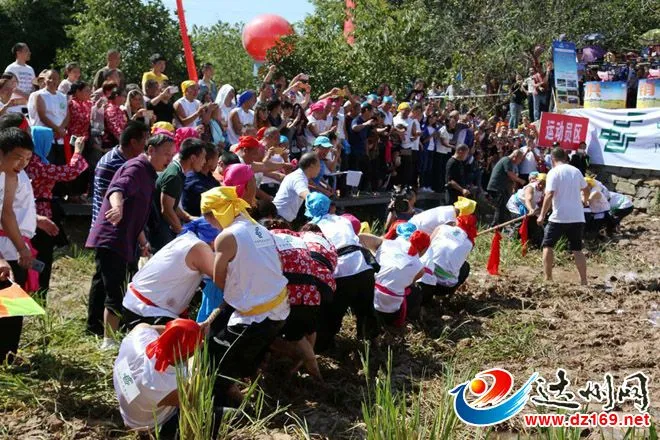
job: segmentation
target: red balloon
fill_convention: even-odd
[[[245,26],[242,33],[242,40],[243,46],[249,55],[257,62],[262,62],[265,60],[267,51],[276,45],[276,44],[282,36],[293,33],[293,29],[287,20],[277,15],[271,14],[264,14],[256,17]]]

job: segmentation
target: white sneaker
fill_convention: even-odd
[[[119,348],[119,344],[113,339],[109,338],[104,338],[100,348],[103,351],[109,351],[116,350]]]

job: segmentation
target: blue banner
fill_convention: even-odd
[[[557,109],[562,110],[572,108],[579,108],[578,75],[578,68],[576,54],[576,47],[574,43],[561,41],[553,41],[553,54],[555,82],[555,96]]]

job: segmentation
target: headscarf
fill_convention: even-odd
[[[466,197],[459,196],[457,202],[454,203],[454,207],[459,210],[461,216],[473,214],[476,209],[476,202],[473,200],[465,198]]]
[[[259,129],[257,133],[256,139],[260,141],[264,138],[265,132],[268,127],[263,127]]]
[[[351,224],[356,235],[360,233],[361,225],[360,221],[354,215],[347,213],[341,215],[341,217],[345,218],[350,221]]]
[[[241,106],[250,100],[250,99],[254,97],[254,92],[250,90],[248,90],[244,92],[238,97],[238,106]]]
[[[306,207],[305,216],[311,219],[311,223],[318,223],[324,215],[326,215],[329,211],[330,206],[331,202],[329,198],[323,194],[316,192],[312,192],[307,195],[305,202]]]
[[[430,236],[426,232],[420,231],[415,231],[410,235],[409,240],[411,245],[408,251],[408,255],[413,256],[417,255],[428,248],[430,244]]]
[[[231,106],[225,106],[225,101],[230,92],[235,90],[232,86],[228,84],[224,84],[220,89],[218,92],[216,99],[216,103],[221,107],[229,108],[233,108],[234,107],[234,103],[233,102]]]
[[[326,103],[323,101],[317,101],[309,107],[311,113],[312,112],[323,111],[326,107]]]
[[[261,145],[255,137],[251,136],[240,136],[238,144],[233,145],[231,148],[231,152],[236,152],[244,148],[259,148]]]
[[[248,212],[250,205],[245,201],[238,197],[235,187],[224,186],[217,187],[205,192],[201,196],[201,214],[212,213],[215,218],[221,226],[224,229],[231,225],[236,217],[241,214],[254,223],[257,223]]]
[[[161,134],[165,134],[171,136],[169,137],[174,137],[175,131],[175,127],[171,123],[164,121],[160,121],[152,124],[151,135]]]
[[[226,186],[236,187],[236,192],[239,197],[242,197],[249,181],[254,177],[254,173],[250,165],[242,164],[232,164],[225,169],[223,183]]]
[[[417,231],[417,227],[413,224],[409,222],[399,224],[396,229],[396,232],[398,236],[402,237],[407,240],[411,237],[413,233]]]
[[[177,129],[174,136],[176,149],[176,153],[180,151],[182,142],[189,138],[200,138],[200,134],[195,127],[182,127]]]
[[[289,143],[289,140],[287,136],[281,135],[280,136],[279,143],[281,144],[285,143]]]
[[[546,181],[547,177],[547,174],[545,173],[538,173],[537,177],[537,181]]]
[[[31,134],[34,145],[34,154],[40,158],[41,162],[47,165],[50,163],[47,159],[54,140],[54,133],[52,129],[44,126],[33,126],[31,129]]]
[[[199,217],[192,221],[184,224],[182,227],[182,232],[178,235],[182,235],[187,232],[191,232],[195,234],[198,238],[206,243],[212,243],[220,232],[217,228],[212,225],[203,217]]]
[[[154,341],[147,345],[145,352],[149,359],[156,358],[155,365],[155,371],[164,372],[170,366],[174,366],[177,360],[181,360],[186,359],[192,355],[203,339],[201,328],[195,321],[187,319],[176,319],[167,323],[165,327],[165,331]]]
[[[595,179],[591,177],[585,177],[584,179],[589,187],[593,187],[595,184]]]
[[[409,103],[407,102],[403,102],[398,105],[397,110],[399,112],[401,112],[407,109],[409,109],[411,108]]]
[[[181,83],[181,90],[184,95],[185,95],[187,89],[192,86],[196,85],[196,82],[192,80],[186,80]]]

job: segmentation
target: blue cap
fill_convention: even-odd
[[[394,99],[390,96],[384,96],[382,100],[383,103],[393,103],[394,101]]]
[[[248,90],[244,92],[238,97],[238,106],[242,106],[245,102],[249,101],[255,95],[253,91],[249,90]]]
[[[191,232],[195,234],[198,238],[206,243],[212,243],[220,232],[221,231],[206,221],[203,216],[196,219],[183,225],[181,233],[179,235],[185,234],[187,232]]]
[[[279,141],[280,144],[287,143],[289,143],[289,140],[287,136],[281,135]]]
[[[305,216],[311,219],[311,223],[316,223],[321,220],[321,218],[329,212],[331,202],[329,198],[323,194],[318,192],[312,192],[307,195],[305,203],[306,207]]]
[[[405,223],[402,223],[398,225],[396,229],[397,235],[404,238],[408,240],[413,233],[417,230],[417,227],[413,224],[409,222]]]
[[[378,100],[379,98],[379,96],[375,94],[370,94],[366,97],[367,101],[372,100]]]
[[[318,136],[315,140],[313,145],[316,147],[328,148],[332,148],[334,146],[333,145],[327,136]]]

